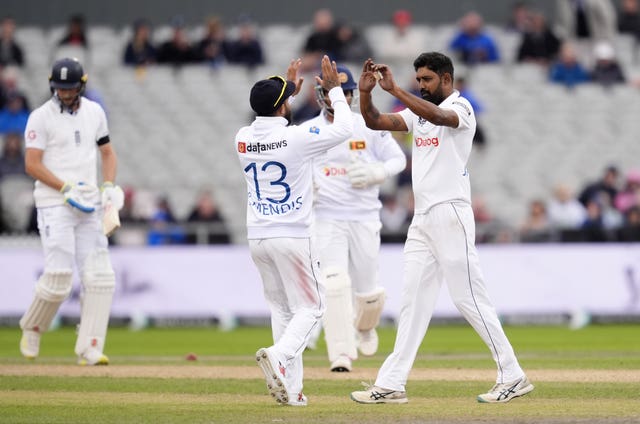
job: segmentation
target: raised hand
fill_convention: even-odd
[[[378,83],[385,91],[391,91],[396,85],[391,71],[388,65],[382,64],[377,64],[373,66],[374,73],[378,73],[379,76]]]
[[[315,77],[318,84],[322,86],[326,91],[329,91],[333,88],[341,86],[337,70],[337,66],[335,61],[331,61],[327,55],[324,55],[321,62],[321,74],[323,77],[322,79],[318,76]]]
[[[288,67],[286,75],[286,79],[290,81],[294,81],[296,85],[296,89],[292,95],[293,96],[297,95],[300,92],[304,78],[302,77],[298,77],[298,71],[301,65],[302,61],[299,57],[298,59],[292,59]]]
[[[362,73],[359,80],[358,87],[359,91],[369,93],[372,91],[375,86],[377,81],[376,74],[374,70],[375,65],[371,57],[364,62]]]

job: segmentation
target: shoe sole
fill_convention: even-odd
[[[523,396],[529,393],[534,390],[534,385],[530,384],[529,385],[520,390],[516,392],[511,396],[503,400],[498,400],[492,401],[483,399],[480,395],[476,398],[479,403],[506,403],[515,398]]]
[[[256,355],[256,360],[264,375],[268,389],[272,397],[274,397],[276,401],[281,404],[288,404],[289,402],[288,394],[282,381],[274,370],[270,359],[266,349],[259,349]]]
[[[91,364],[85,359],[81,359],[78,361],[78,365],[85,366],[104,366],[109,365],[109,360],[106,356],[102,356],[95,364]]]

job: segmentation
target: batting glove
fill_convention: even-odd
[[[96,188],[81,182],[77,183],[77,184],[66,182],[60,191],[64,195],[65,203],[85,213],[90,213],[94,212],[95,208],[89,205],[87,201],[85,200]]]
[[[358,162],[353,162],[347,166],[346,170],[351,183],[352,187],[359,189],[363,189],[373,185],[381,184],[385,179],[387,175],[386,169],[385,169],[383,164],[379,162],[370,163]]]
[[[101,188],[102,196],[102,203],[104,208],[109,202],[116,210],[120,210],[124,205],[124,193],[120,186],[114,185],[113,182],[107,181],[102,184]]]

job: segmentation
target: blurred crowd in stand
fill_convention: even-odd
[[[640,86],[639,82],[628,75],[618,59],[615,40],[621,34],[633,38],[636,53],[640,44],[640,9],[638,0],[557,0],[553,22],[541,11],[523,1],[515,1],[502,30],[520,37],[515,52],[502,52],[480,13],[472,10],[460,17],[454,32],[442,50],[469,69],[489,63],[501,63],[506,55],[518,62],[538,65],[547,74],[549,83],[564,85],[568,90],[580,84]],[[607,166],[599,180],[583,182],[583,187],[574,188],[560,182],[546,198],[531,199],[526,217],[517,225],[501,222],[479,194],[474,199],[478,243],[521,242],[575,242],[640,241],[640,160],[637,169],[620,169],[614,164]],[[155,43],[153,24],[146,18],[137,19],[132,23],[131,37],[118,53],[123,65],[139,68],[161,65],[201,64],[215,68],[228,64],[243,65],[250,69],[267,63],[258,24],[250,15],[244,14],[229,22],[218,16],[205,17],[198,30],[193,32],[181,16],[173,17],[167,39]],[[23,131],[32,106],[18,85],[19,73],[28,65],[23,47],[15,40],[16,23],[11,17],[4,17],[0,23],[0,231],[9,234],[37,232],[34,215],[21,213],[25,206],[32,209],[32,200],[24,194],[24,187],[33,183],[25,174]],[[317,75],[320,56],[327,54],[336,61],[357,64],[372,56],[378,62],[407,65],[423,50],[424,40],[416,23],[417,16],[402,8],[390,15],[388,36],[371,41],[357,25],[342,19],[335,19],[331,9],[318,9],[311,18],[308,33],[301,35],[299,53],[303,60],[302,71]],[[120,215],[125,227],[139,230],[135,232],[123,231],[115,243],[156,245],[229,243],[235,241],[215,200],[215,187],[194,190],[192,209],[186,217],[176,218],[167,195],[127,186],[125,206]],[[411,160],[405,170],[381,188],[382,242],[403,242],[412,217]],[[486,139],[482,121],[485,108],[462,71],[456,74],[456,87],[472,104],[477,113],[478,125],[474,149],[486,152],[492,141]],[[85,18],[79,14],[70,17],[57,46],[90,49]],[[320,111],[311,82],[294,105],[293,121],[298,123],[317,115]],[[411,140],[404,134],[394,134],[408,156],[411,152]],[[103,104],[100,93],[88,91],[87,95]],[[413,79],[405,87],[419,95]],[[404,104],[393,104],[393,111],[402,110]]]

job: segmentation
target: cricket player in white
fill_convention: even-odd
[[[416,97],[397,86],[388,65],[376,64],[369,58],[365,63],[359,83],[361,112],[369,128],[413,132],[412,162],[412,179],[415,202],[415,214],[408,233],[404,251],[404,280],[402,305],[394,350],[381,367],[374,385],[363,391],[352,392],[351,399],[361,403],[407,403],[405,386],[419,347],[426,333],[442,283],[446,282],[454,304],[487,345],[497,366],[497,379],[493,388],[477,398],[479,402],[505,402],[529,392],[534,388],[521,368],[486,292],[475,243],[475,224],[471,206],[469,176],[466,167],[476,126],[474,111],[468,101],[453,89],[454,72],[451,60],[445,55],[433,52],[421,54],[413,63],[422,98]],[[408,107],[397,114],[382,114],[372,105],[371,92],[377,83],[385,90],[403,102]]]
[[[66,58],[57,61],[53,66],[49,80],[53,96],[30,114],[25,131],[26,149],[25,160],[27,172],[36,180],[34,194],[40,235],[45,257],[44,271],[36,284],[34,300],[19,323],[23,333],[20,345],[21,353],[32,360],[38,356],[41,334],[48,329],[61,304],[71,292],[74,262],[81,279],[83,289],[80,322],[75,350],[80,365],[107,365],[109,360],[103,353],[115,280],[107,249],[108,242],[102,228],[103,206],[110,202],[113,207],[121,209],[124,199],[122,190],[113,184],[116,176],[117,157],[110,141],[105,113],[98,104],[82,96],[87,80],[81,64],[75,59]],[[101,156],[103,183],[100,191],[97,187],[97,153]]]
[[[379,285],[378,264],[381,224],[379,214],[381,203],[379,199],[379,186],[387,177],[398,174],[406,165],[406,156],[388,131],[375,131],[367,128],[362,116],[352,112],[354,127],[353,135],[314,160],[314,181],[316,192],[314,208],[316,218],[314,230],[318,247],[326,295],[326,308],[323,323],[331,371],[347,372],[352,370],[352,361],[358,358],[357,350],[368,356],[375,354],[378,347],[377,327],[384,304],[384,289]],[[321,110],[320,114],[302,125],[322,130],[333,122],[334,111],[324,89],[316,85],[316,93]],[[349,69],[339,65],[338,70],[342,89],[350,106],[357,86]]]
[[[317,254],[311,232],[313,197],[313,189],[311,160],[350,136],[353,128],[349,107],[340,86],[336,65],[325,55],[321,63],[324,80],[316,79],[328,92],[335,109],[334,124],[321,129],[305,126],[289,126],[291,111],[288,98],[300,91],[302,79],[297,80],[297,72],[302,60],[293,60],[287,71],[287,79],[277,76],[256,82],[251,90],[250,103],[257,116],[252,124],[239,130],[235,139],[235,146],[246,181],[248,194],[247,217],[248,240],[252,258],[262,277],[265,297],[270,307],[274,345],[257,350],[256,359],[264,374],[268,389],[278,403],[295,406],[307,405],[307,399],[302,392],[303,384],[302,355],[310,334],[324,312],[324,297]]]

